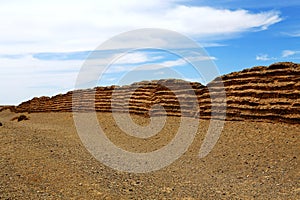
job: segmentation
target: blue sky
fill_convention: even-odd
[[[254,0],[167,0],[163,1],[159,0],[144,1],[132,0],[123,1],[119,0],[101,1],[91,0],[81,1],[77,0],[27,1],[14,0],[10,1],[0,1],[0,22],[1,26],[0,39],[0,104],[18,104],[35,96],[50,96],[74,89],[75,82],[81,67],[92,51],[96,49],[99,45],[116,35],[129,31],[142,28],[162,28],[178,32],[192,39],[207,51],[206,57],[216,64],[220,74],[224,74],[259,65],[268,65],[275,62],[288,61],[299,63],[300,57],[300,19],[299,15],[300,1],[296,0],[285,1],[273,0],[258,1]],[[182,78],[192,81],[203,81],[194,71],[192,67],[180,57],[162,50],[148,50],[143,49],[130,52],[113,63],[110,69],[100,78],[99,85],[123,84],[146,79],[173,78]],[[100,51],[101,59],[106,59],[119,53],[119,49],[110,48]],[[139,66],[156,65],[162,66],[151,69],[147,67],[136,70]],[[99,59],[99,67],[103,67],[104,61]],[[163,43],[166,41],[159,41],[149,38],[156,42]],[[182,44],[176,43],[176,47],[180,48]],[[128,77],[125,82],[119,79]],[[133,41],[123,41],[128,44]]]

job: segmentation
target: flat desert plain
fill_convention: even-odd
[[[86,149],[81,142],[75,128],[72,113],[24,113],[31,119],[19,122],[10,120],[19,115],[4,109],[0,114],[0,121],[3,125],[0,130],[0,199],[300,199],[299,172],[299,164],[300,142],[299,138],[300,124],[271,123],[244,121],[226,121],[223,131],[217,143],[211,152],[201,160],[198,155],[209,124],[209,120],[201,120],[195,139],[187,152],[172,164],[160,170],[148,173],[130,173],[118,171],[106,166],[95,159]],[[167,144],[175,135],[179,125],[179,117],[168,117],[166,124],[160,133],[148,139],[139,139],[127,135],[119,129],[110,113],[98,113],[98,119],[101,126],[111,141],[116,145],[129,151],[138,152],[149,152],[160,148]],[[140,125],[147,125],[149,120],[141,116],[133,116],[133,120]]]

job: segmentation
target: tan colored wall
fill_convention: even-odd
[[[180,80],[164,80],[148,82],[141,82],[126,86],[119,87],[115,86],[105,87],[98,87],[94,89],[78,90],[74,92],[73,100],[77,105],[75,110],[80,111],[91,111],[95,106],[95,110],[101,112],[111,112],[111,100],[113,99],[114,110],[118,112],[125,112],[129,107],[129,111],[136,114],[149,115],[151,106],[158,103],[164,107],[168,115],[179,116],[194,116],[196,108],[190,109],[193,94],[197,95],[201,118],[210,118],[211,106],[211,97],[218,96],[220,89],[220,84],[224,84],[226,93],[227,110],[226,111],[227,120],[243,120],[248,119],[262,121],[281,121],[291,123],[300,123],[300,65],[292,63],[277,63],[267,67],[256,67],[233,73],[216,78],[215,80],[208,84],[209,88],[198,83],[190,83]],[[22,103],[14,109],[18,112],[72,112],[72,99],[73,91],[66,94],[61,94],[50,98],[46,97],[35,98],[29,101]],[[159,115],[163,112],[154,109],[150,111],[154,115]],[[177,97],[182,99],[180,108]],[[124,106],[126,101],[129,102],[128,106]],[[223,113],[220,107],[220,116]],[[218,113],[215,117],[218,118]]]

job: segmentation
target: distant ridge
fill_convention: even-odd
[[[196,82],[188,82],[181,80],[171,79],[152,81],[144,81],[121,87],[117,86],[100,87],[69,92],[65,94],[61,94],[51,97],[46,97],[34,98],[19,105],[14,107],[8,107],[15,112],[72,112],[72,95],[75,92],[78,99],[73,99],[75,102],[79,102],[80,106],[77,106],[77,111],[90,111],[94,109],[99,112],[111,112],[111,98],[113,92],[114,108],[117,112],[124,112],[127,108],[132,113],[137,114],[148,115],[152,105],[158,103],[164,107],[168,115],[173,116],[193,116],[189,108],[191,98],[186,92],[194,92],[197,96],[200,112],[200,118],[209,119],[211,114],[211,96],[217,96],[222,81],[226,92],[226,101],[227,105],[226,114],[226,120],[249,120],[274,122],[279,121],[289,123],[300,123],[300,64],[288,62],[282,62],[270,65],[269,67],[261,66],[243,70],[239,72],[234,72],[217,78],[208,84],[210,91],[209,93],[208,87]],[[178,95],[183,94],[185,98],[180,108],[177,97]],[[152,114],[157,115],[162,114],[160,110],[151,109]],[[129,100],[129,104],[126,108],[124,102]],[[129,94],[130,89],[134,89],[133,95]],[[225,112],[220,108],[220,116]],[[187,89],[186,84],[192,86]],[[214,118],[219,118],[217,113]],[[169,86],[167,88],[162,85]],[[176,91],[176,95],[172,92]]]

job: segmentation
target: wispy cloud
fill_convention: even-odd
[[[256,56],[256,60],[261,61],[279,60],[282,59],[300,59],[299,57],[293,57],[296,55],[300,54],[300,51],[290,50],[284,50],[281,52],[281,56],[275,57],[271,57],[267,54],[260,54]]]
[[[267,54],[261,54],[256,56],[256,60],[263,61],[275,60],[278,58],[273,57],[269,57],[269,55]]]
[[[119,64],[137,64],[141,63],[150,62],[164,58],[161,56],[151,56],[151,54],[143,52],[135,52],[133,53],[127,53],[124,55],[120,55],[120,57],[116,62]]]
[[[282,51],[282,57],[285,58],[292,56],[296,54],[300,54],[300,51],[287,50],[283,50],[285,51]]]
[[[291,32],[287,33],[285,32],[282,34],[292,37],[300,37],[300,31],[296,32]]]

